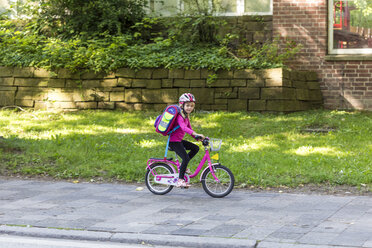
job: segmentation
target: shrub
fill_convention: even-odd
[[[98,35],[105,33],[116,35],[122,34],[128,32],[129,28],[145,16],[145,12],[146,0],[97,0],[93,1],[75,0],[37,0],[41,3],[33,6],[31,13],[36,22],[34,24],[34,28],[40,32],[52,36],[56,36],[61,35],[65,37],[72,37],[79,34]],[[36,0],[29,0],[29,2],[35,2]]]

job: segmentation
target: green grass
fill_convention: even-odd
[[[192,120],[193,130],[211,137],[224,139],[220,153],[220,162],[230,168],[234,174],[238,186],[276,187],[283,186],[293,187],[303,184],[349,185],[354,186],[366,185],[370,187],[372,183],[372,112],[321,111],[310,111],[288,114],[233,113],[219,112],[193,114]],[[0,112],[0,152],[0,175],[10,175],[45,176],[64,179],[82,179],[87,180],[100,178],[105,181],[116,180],[128,182],[144,182],[146,162],[149,157],[162,157],[167,139],[154,131],[153,123],[158,113],[152,112],[86,111],[62,113],[42,112],[17,112],[5,110]],[[303,130],[310,128],[328,128],[334,130],[327,133],[310,133]],[[195,169],[203,154],[202,150],[189,164]]]

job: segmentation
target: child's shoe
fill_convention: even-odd
[[[185,182],[186,181],[182,179],[178,179],[176,186],[176,187],[187,188],[191,186],[191,185]]]

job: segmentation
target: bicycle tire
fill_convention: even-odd
[[[226,196],[231,193],[234,187],[234,183],[235,181],[234,176],[230,169],[222,165],[218,164],[219,165],[213,165],[212,167],[214,170],[215,175],[216,175],[219,180],[219,182],[216,181],[213,176],[209,168],[204,171],[202,175],[202,179],[201,181],[204,191],[209,195],[216,198],[221,198]]]
[[[150,192],[151,192],[157,195],[163,195],[168,193],[172,190],[173,186],[172,185],[168,185],[156,183],[153,175],[149,169],[148,169],[145,176],[145,181],[146,185]],[[164,163],[157,163],[150,166],[151,169],[156,171],[158,175],[159,174],[173,174],[173,170],[172,170],[171,166],[168,165]]]

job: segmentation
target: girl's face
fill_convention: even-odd
[[[189,114],[194,110],[195,104],[194,102],[186,102],[184,105],[184,109],[187,114]]]

